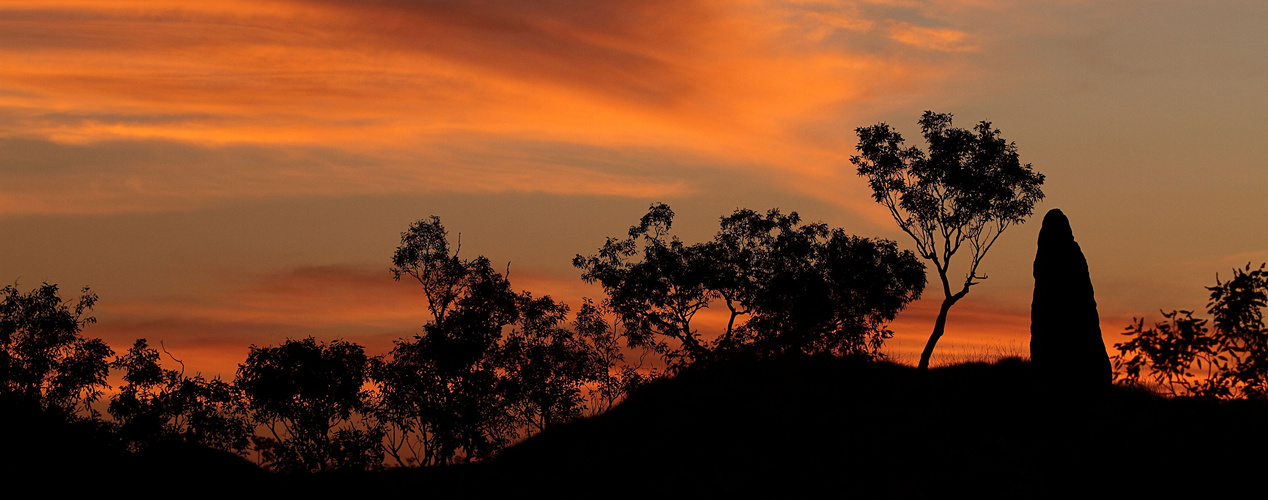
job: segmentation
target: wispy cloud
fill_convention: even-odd
[[[118,350],[127,347],[135,338],[146,338],[156,345],[162,342],[178,356],[187,355],[196,360],[190,369],[230,376],[250,345],[274,345],[286,339],[307,337],[342,338],[363,344],[371,355],[386,354],[394,340],[420,334],[430,315],[421,286],[406,278],[397,283],[384,268],[345,265],[301,267],[261,274],[240,286],[210,291],[192,291],[184,296],[101,302],[95,312],[99,322],[84,332],[88,335],[101,337]],[[572,276],[565,277],[512,268],[508,277],[515,292],[529,291],[536,297],[549,295],[575,309],[586,296],[601,300],[601,290]]]
[[[701,188],[675,175],[653,180],[595,171],[583,166],[515,159],[492,150],[459,158],[454,151],[479,152],[482,143],[657,149],[707,160],[699,164],[758,173],[768,180],[825,199],[844,198],[822,186],[838,183],[849,142],[805,132],[837,120],[844,106],[881,98],[890,90],[938,77],[936,64],[907,62],[859,43],[839,41],[843,31],[932,51],[967,50],[960,31],[891,20],[888,11],[845,4],[670,2],[575,2],[333,1],[232,1],[177,7],[151,1],[8,3],[0,17],[0,136],[135,152],[124,179],[100,168],[69,183],[56,169],[25,175],[21,196],[10,197],[0,213],[90,212],[170,209],[255,193],[292,196],[468,190],[518,190],[642,197],[680,194]],[[198,167],[154,161],[154,157],[184,147]],[[241,161],[241,146],[268,149],[253,161]],[[67,200],[39,192],[44,184],[61,186]]]

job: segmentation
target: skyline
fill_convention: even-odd
[[[165,345],[195,371],[230,376],[250,345],[275,345],[289,337],[346,338],[382,354],[394,339],[417,334],[428,317],[417,285],[390,282],[390,255],[410,222],[437,214],[466,254],[509,264],[511,286],[579,306],[580,297],[603,298],[570,264],[573,254],[591,255],[608,236],[622,235],[653,203],[666,202],[677,212],[674,231],[690,244],[708,239],[735,208],[776,209],[913,249],[849,164],[859,128],[884,121],[920,145],[916,121],[924,110],[952,113],[959,128],[988,119],[1046,179],[1044,198],[1026,224],[1008,229],[982,264],[988,278],[952,310],[937,357],[991,345],[1027,345],[1035,241],[1044,211],[1062,208],[1089,262],[1105,340],[1111,346],[1132,317],[1160,320],[1159,309],[1203,309],[1215,275],[1268,260],[1268,238],[1246,221],[1264,212],[1263,110],[1268,109],[1267,35],[1260,28],[1268,7],[1250,2],[1005,3],[1001,2],[680,2],[534,3],[263,1],[173,7],[164,2],[42,2],[0,1],[0,223],[0,278],[25,290],[56,282],[67,299],[85,284],[101,296],[85,336],[105,338],[118,352],[140,336]],[[931,291],[898,316],[887,352],[910,361],[928,336],[939,299]]]

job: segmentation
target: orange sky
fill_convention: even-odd
[[[996,349],[1025,352],[1034,243],[1043,211],[1059,207],[1068,215],[1091,266],[1107,342],[1113,343],[1130,318],[1172,308],[1202,309],[1216,274],[1268,258],[1268,238],[1255,222],[1262,215],[1268,76],[1268,6],[1262,2],[894,1],[322,1],[228,0],[219,2],[0,0],[0,235],[0,277],[28,290],[47,280],[71,291],[88,284],[101,296],[91,334],[121,350],[141,335],[164,344],[194,369],[229,375],[251,344],[275,344],[289,336],[347,337],[381,353],[394,338],[415,334],[426,319],[418,285],[392,282],[386,270],[400,234],[414,220],[437,214],[468,253],[511,264],[513,286],[577,303],[582,295],[598,296],[569,264],[573,255],[593,253],[607,236],[621,235],[655,201],[674,207],[677,233],[690,243],[711,237],[719,217],[739,208],[779,208],[865,236],[885,236],[911,248],[850,167],[855,128],[886,121],[914,139],[924,109],[954,113],[959,127],[990,119],[1047,180],[1035,220],[1007,231],[982,266],[990,278],[953,309],[942,347],[948,358]],[[891,354],[911,359],[931,327],[937,289],[897,320]]]

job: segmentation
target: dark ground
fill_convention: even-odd
[[[827,358],[789,358],[759,362],[738,362],[690,372],[646,387],[606,414],[544,432],[504,452],[493,463],[457,467],[283,477],[267,475],[238,458],[186,449],[159,450],[145,457],[128,457],[93,439],[91,430],[62,430],[6,417],[10,485],[57,470],[69,479],[65,486],[132,484],[146,497],[203,493],[337,496],[388,495],[395,497],[519,496],[541,492],[553,497],[673,497],[792,493],[798,496],[922,497],[947,494],[998,497],[1145,495],[1177,496],[1244,491],[1235,484],[1258,488],[1268,463],[1268,407],[1259,403],[1168,399],[1112,386],[1091,394],[1036,387],[1029,364],[1019,360],[958,365],[921,372],[905,366]]]

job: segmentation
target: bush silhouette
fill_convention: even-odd
[[[1130,324],[1124,334],[1131,338],[1127,341],[1114,344],[1119,353],[1113,357],[1115,379],[1127,384],[1139,384],[1143,376],[1175,396],[1197,396],[1227,399],[1268,399],[1268,333],[1263,322],[1263,309],[1268,303],[1268,273],[1263,265],[1255,269],[1248,264],[1245,269],[1235,269],[1232,278],[1207,288],[1210,293],[1208,308],[1211,320],[1194,318],[1191,310],[1163,312],[1165,321],[1146,329],[1143,317]]]

